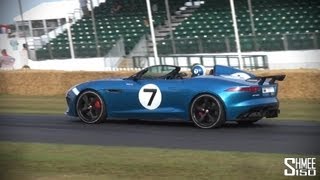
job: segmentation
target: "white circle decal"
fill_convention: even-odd
[[[245,79],[246,80],[251,78],[248,74],[240,72],[232,74],[231,75],[231,76],[236,77],[240,79]]]
[[[146,109],[153,110],[159,107],[161,103],[162,97],[161,92],[159,88],[159,87],[154,84],[146,84],[140,89],[139,94],[139,100],[142,106],[146,108]]]

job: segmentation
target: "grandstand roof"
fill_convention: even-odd
[[[69,13],[73,13],[76,8],[77,10],[80,6],[79,5],[79,1],[77,0],[63,0],[65,1],[49,2],[42,3],[27,11],[23,13],[23,16],[24,20],[35,20],[52,19],[56,19],[65,18],[68,14]],[[21,21],[21,16],[19,15],[14,18],[14,21]]]

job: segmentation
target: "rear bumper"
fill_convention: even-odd
[[[257,107],[250,109],[247,111],[241,114],[236,118],[238,122],[239,121],[246,121],[250,120],[251,121],[258,120],[265,117],[268,118],[273,118],[278,117],[278,115],[280,112],[278,105],[273,105],[269,106],[265,106]]]
[[[263,97],[263,98],[252,99],[233,104],[228,104],[230,105],[226,107],[226,110],[227,120],[230,121],[249,120],[247,119],[252,120],[260,119],[264,117],[273,118],[273,117],[277,117],[280,112],[279,107],[279,102],[277,98],[275,97],[266,97],[268,98]]]

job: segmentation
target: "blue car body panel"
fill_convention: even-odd
[[[279,104],[277,97],[277,92],[278,88],[277,83],[272,83],[264,82],[259,91],[254,93],[238,91],[240,92],[227,91],[228,89],[236,87],[243,87],[258,86],[258,81],[252,82],[237,78],[227,78],[218,75],[229,75],[238,71],[232,71],[233,68],[221,66],[216,68],[212,75],[200,76],[191,78],[173,79],[142,79],[136,80],[128,78],[126,79],[106,79],[91,81],[76,85],[69,90],[66,95],[68,107],[66,114],[70,116],[77,116],[76,107],[77,97],[86,90],[94,90],[103,98],[107,111],[107,118],[111,119],[115,118],[126,119],[177,119],[190,120],[190,115],[189,110],[193,99],[198,95],[206,93],[216,96],[220,100],[224,107],[226,119],[230,121],[239,120],[243,114],[258,109],[258,110],[270,107],[274,108],[278,108]],[[161,104],[156,108],[151,110],[144,107],[139,99],[139,92],[141,88],[149,84],[157,85],[161,92]],[[271,87],[275,89],[275,92],[261,92],[264,87]],[[249,74],[250,78],[255,78],[253,74]],[[242,71],[240,72],[247,73]]]

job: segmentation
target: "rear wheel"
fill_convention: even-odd
[[[209,94],[204,94],[199,96],[194,99],[191,105],[190,112],[191,118],[192,120],[195,124],[196,125],[201,128],[213,128],[221,126],[225,121],[225,115],[223,106],[217,98]]]
[[[77,101],[76,108],[77,106],[77,113],[79,117],[83,122],[91,124],[95,123],[99,123],[105,120],[106,118],[106,110],[103,99],[101,98],[99,94],[93,91],[88,90],[88,91],[83,92],[79,97]]]

